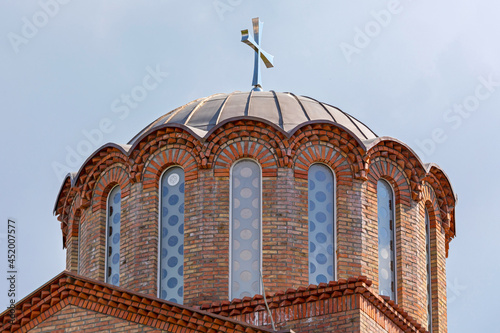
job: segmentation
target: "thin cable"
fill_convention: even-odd
[[[269,316],[271,320],[273,330],[276,331],[273,318],[269,308],[268,305],[265,294],[265,289],[263,280],[262,271],[260,270],[259,269],[261,281],[263,293],[264,300]]]

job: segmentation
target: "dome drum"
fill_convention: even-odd
[[[266,290],[281,290],[363,275],[373,282],[371,290],[379,292],[379,243],[377,225],[377,181],[384,180],[393,188],[394,276],[394,296],[397,303],[414,317],[426,319],[427,295],[417,292],[424,289],[426,272],[425,209],[431,215],[434,294],[443,294],[446,290],[445,276],[438,274],[438,267],[444,267],[448,245],[455,232],[454,209],[456,198],[446,175],[437,165],[424,165],[408,146],[394,138],[378,137],[360,121],[338,109],[310,98],[284,93],[254,91],[215,95],[196,100],[170,112],[153,122],[124,146],[112,144],[105,145],[88,158],[78,173],[66,177],[54,209],[61,223],[65,245],[68,250],[68,269],[104,282],[106,248],[106,194],[113,185],[121,187],[120,286],[139,292],[161,297],[161,242],[168,244],[169,239],[159,226],[165,207],[181,207],[178,202],[160,205],[169,184],[162,180],[166,170],[182,170],[184,235],[182,255],[176,242],[177,255],[164,258],[176,258],[177,279],[181,274],[179,260],[183,260],[183,303],[196,306],[206,301],[229,300],[232,281],[242,284],[259,276],[245,273],[253,267],[242,250],[234,251],[236,246],[256,247],[260,253],[260,268]],[[315,165],[331,173],[331,185],[312,190],[309,171]],[[261,174],[247,183],[244,170],[239,180],[231,170],[242,160],[250,161]],[[327,265],[320,273],[311,274],[310,253],[315,253],[315,261]],[[313,230],[310,220],[315,218],[332,225]],[[248,195],[248,213],[237,208]],[[324,252],[314,252],[312,246],[324,246]],[[329,248],[324,242],[330,237],[333,242]],[[327,187],[330,195],[321,196]],[[440,302],[438,312],[444,311]],[[261,199],[255,196],[260,189]]]

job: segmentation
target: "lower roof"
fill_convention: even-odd
[[[20,301],[15,305],[15,319],[12,323],[9,309],[0,314],[1,332],[26,332],[32,329],[65,307],[71,305],[119,318],[123,320],[171,332],[207,332],[228,331],[254,333],[277,332],[272,330],[256,326],[191,307],[170,302],[146,295],[134,292],[99,281],[87,278],[68,271],[64,271]],[[292,331],[280,331],[284,333]]]
[[[261,332],[292,333],[292,330],[275,331],[230,318],[265,310],[269,307],[272,312],[285,307],[356,294],[365,299],[405,332],[427,332],[418,322],[386,297],[379,296],[370,290],[371,282],[362,276],[303,287],[268,294],[266,299],[261,295],[202,305],[200,309],[170,302],[147,295],[137,293],[99,281],[87,278],[71,272],[64,271],[20,301],[15,306],[15,318],[13,322],[9,309],[0,314],[1,332],[26,332],[36,327],[67,306],[73,306],[115,317],[136,324],[140,324],[170,332],[214,332],[221,331],[255,333]]]

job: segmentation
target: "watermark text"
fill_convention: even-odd
[[[63,162],[53,161],[51,165],[54,172],[60,181],[67,175],[67,173],[79,168],[88,156],[89,156],[98,148],[102,145],[105,135],[113,132],[115,128],[116,117],[120,120],[124,120],[130,115],[131,111],[138,108],[141,102],[145,100],[150,92],[158,88],[168,75],[168,73],[163,71],[159,64],[155,67],[147,66],[145,69],[146,73],[143,77],[141,83],[132,87],[129,92],[123,93],[112,101],[110,107],[111,115],[100,120],[95,128],[87,129],[82,129],[81,133],[84,138],[82,139],[73,147],[66,145],[66,156]]]
[[[22,22],[20,33],[10,32],[6,35],[13,49],[16,54],[20,52],[20,47],[29,43],[29,41],[36,37],[40,29],[44,28],[59,12],[62,4],[63,5],[69,4],[70,0],[42,0],[38,2],[40,9],[38,10],[30,17],[23,16],[21,20]]]
[[[456,103],[451,107],[445,110],[442,116],[443,120],[447,126],[453,130],[458,130],[463,124],[465,119],[467,119],[479,109],[482,103],[489,99],[496,91],[499,86],[500,88],[500,83],[492,73],[488,76],[479,76],[477,79],[478,82],[474,89],[473,93],[463,98],[460,102]],[[437,127],[432,129],[429,137],[421,139],[416,139],[415,143],[418,148],[417,155],[430,157],[433,154],[439,145],[447,141],[448,137],[447,132],[445,127]]]
[[[10,318],[11,323],[14,323],[15,319],[15,311],[17,279],[17,245],[16,241],[17,229],[16,221],[13,219],[8,219],[7,222],[7,276],[6,278],[8,282],[7,296],[8,298],[8,307]]]

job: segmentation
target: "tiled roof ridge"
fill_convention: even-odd
[[[388,297],[375,294],[370,288],[372,281],[368,280],[366,276],[359,276],[346,279],[340,279],[317,285],[312,284],[306,287],[290,288],[285,291],[279,291],[270,293],[266,293],[266,299],[270,310],[282,307],[332,298],[355,294],[360,294],[389,318],[400,328],[406,332],[413,332],[428,333],[424,327],[405,311],[398,306],[395,302]],[[266,310],[264,299],[263,295],[256,295],[252,297],[245,297],[242,299],[234,299],[230,301],[215,302],[202,304],[200,308],[209,312],[218,314],[224,316],[234,316],[254,312]]]
[[[182,327],[194,332],[218,332],[220,327],[225,331],[254,333],[261,332],[273,332],[273,331],[195,308],[166,301],[150,296],[137,293],[99,281],[84,277],[68,271],[64,271],[17,303],[15,309],[15,320],[12,324],[9,309],[0,314],[0,332],[26,332],[41,323],[53,314],[70,304],[83,308],[139,324],[166,330],[173,325]]]

